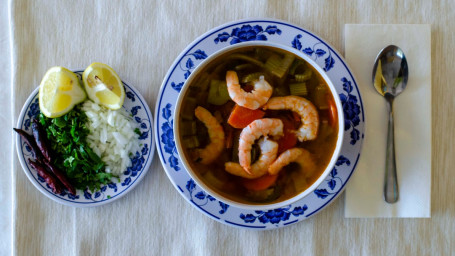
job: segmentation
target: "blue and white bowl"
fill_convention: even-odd
[[[120,177],[120,182],[115,177],[110,184],[102,186],[99,191],[93,192],[87,189],[83,190],[77,190],[76,196],[65,191],[56,195],[43,179],[29,164],[28,159],[32,158],[31,150],[18,134],[16,134],[16,147],[19,160],[24,172],[32,184],[42,193],[56,202],[71,206],[80,207],[85,207],[98,206],[112,202],[120,198],[133,189],[141,181],[148,171],[154,155],[155,147],[153,132],[153,116],[146,102],[136,89],[123,82],[126,95],[123,106],[126,111],[133,118],[140,130],[141,134],[139,138],[141,147],[131,158],[132,166],[126,169]],[[25,103],[18,118],[17,127],[31,134],[31,120],[40,113],[38,99],[39,86],[31,94]],[[80,78],[84,70],[75,71],[76,75]]]
[[[290,198],[281,202],[271,203],[249,204],[232,200],[218,193],[207,185],[197,174],[189,162],[191,161],[185,155],[183,150],[184,146],[181,142],[180,130],[179,128],[180,122],[174,122],[174,138],[177,150],[179,154],[182,164],[192,178],[198,186],[218,200],[225,202],[230,205],[245,209],[254,210],[267,210],[281,208],[293,204],[314,191],[326,178],[329,175],[337,160],[342,146],[344,132],[344,115],[338,114],[338,128],[336,145],[330,161],[324,171],[318,179],[305,190]],[[303,59],[315,69],[321,76],[327,84],[330,90],[332,95],[337,95],[335,87],[330,79],[319,65],[307,55],[302,52],[290,47],[280,44],[264,41],[250,41],[239,44],[235,44],[224,48],[212,54],[198,65],[185,82],[177,99],[175,110],[175,116],[179,117],[182,110],[182,102],[184,102],[187,90],[191,87],[194,80],[205,67],[211,64],[211,62],[220,56],[225,55],[243,48],[258,47],[269,47],[289,52]],[[334,97],[336,107],[339,114],[343,112],[342,104],[339,97]]]
[[[255,230],[263,230],[279,228],[300,222],[322,211],[341,194],[353,173],[359,160],[364,134],[365,121],[361,96],[355,79],[351,71],[341,55],[329,44],[314,33],[305,29],[285,21],[270,19],[246,19],[227,23],[214,28],[203,34],[188,45],[175,60],[165,77],[158,95],[155,110],[155,136],[158,153],[165,171],[170,180],[180,194],[188,203],[196,208],[204,215],[226,225]],[[251,41],[266,41],[290,47],[307,55],[320,67],[333,83],[342,106],[340,113],[344,113],[344,133],[342,146],[337,160],[329,175],[325,179],[313,192],[292,204],[286,206],[268,210],[250,209],[239,207],[217,199],[206,190],[198,185],[183,165],[174,140],[174,129],[173,124],[176,120],[175,109],[178,97],[186,80],[203,61],[216,52],[231,45],[243,43]]]

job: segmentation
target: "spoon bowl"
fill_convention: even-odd
[[[408,78],[408,67],[406,58],[402,50],[398,47],[394,45],[390,45],[381,50],[376,59],[373,69],[373,84],[378,93],[382,95],[382,96],[386,96],[386,94],[390,94],[394,97],[398,96],[406,87]]]
[[[376,58],[373,70],[373,77],[372,75],[373,84],[377,92],[385,98],[387,102],[387,107],[389,114],[388,131],[386,153],[386,163],[384,187],[384,198],[386,202],[391,203],[398,201],[399,195],[395,156],[394,129],[393,100],[406,88],[408,77],[408,67],[406,58],[402,50],[398,47],[394,45],[390,45],[381,50],[381,51]]]

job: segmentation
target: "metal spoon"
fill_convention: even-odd
[[[381,94],[387,101],[387,108],[389,113],[388,131],[386,153],[386,161],[384,191],[384,198],[387,203],[395,203],[399,197],[398,183],[397,179],[395,155],[394,128],[393,102],[395,97],[399,95],[406,87],[408,76],[408,67],[405,55],[401,49],[393,44],[383,48],[376,58],[373,70],[373,84],[379,94]]]

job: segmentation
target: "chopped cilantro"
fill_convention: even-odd
[[[54,165],[61,170],[64,171],[71,182],[77,189],[84,189],[88,187],[91,191],[99,190],[101,185],[110,183],[112,177],[117,177],[112,174],[105,172],[105,164],[100,158],[88,145],[86,141],[89,130],[86,126],[87,117],[83,111],[76,107],[68,113],[63,116],[56,118],[48,118],[40,113],[40,121],[46,129],[47,137],[54,152],[55,156]]]

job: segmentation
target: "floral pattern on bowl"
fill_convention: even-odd
[[[16,143],[19,160],[25,173],[34,186],[45,195],[54,200],[62,204],[80,207],[97,206],[111,202],[121,197],[134,188],[145,175],[149,168],[153,158],[155,147],[152,132],[153,116],[146,102],[142,97],[137,90],[123,82],[126,94],[126,96],[123,107],[138,126],[140,133],[140,138],[141,150],[131,156],[132,165],[125,170],[118,180],[114,178],[112,182],[101,187],[100,190],[93,192],[88,189],[82,190],[78,190],[75,196],[64,191],[59,194],[54,194],[49,186],[45,181],[28,163],[28,159],[31,158],[31,150],[19,136],[16,136]],[[31,120],[39,114],[38,91],[38,87],[32,93],[24,105],[17,124],[18,128],[22,129],[31,134]],[[80,78],[83,71],[75,71],[76,75]]]
[[[189,45],[177,58],[169,70],[162,84],[155,110],[155,132],[158,154],[166,173],[173,184],[184,198],[204,214],[224,224],[242,228],[266,230],[283,227],[306,219],[321,211],[339,195],[344,189],[356,167],[359,158],[364,132],[364,121],[363,104],[355,79],[339,53],[332,47],[313,33],[299,27],[283,21],[267,19],[244,20],[228,23],[207,32]],[[343,145],[338,159],[330,174],[326,179],[314,192],[295,203],[281,208],[264,211],[257,211],[238,208],[217,200],[197,185],[182,166],[175,146],[173,129],[175,103],[185,81],[197,65],[210,55],[225,47],[235,44],[255,40],[260,40],[273,42],[297,49],[311,57],[326,73],[334,84],[342,102],[345,119],[345,131]]]

